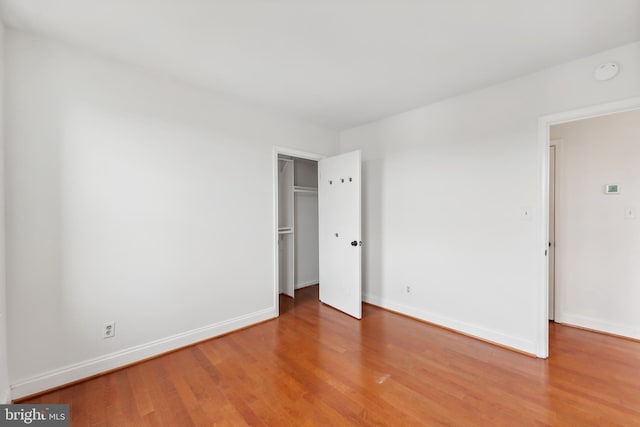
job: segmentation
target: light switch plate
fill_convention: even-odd
[[[635,208],[630,206],[628,206],[624,208],[624,218],[627,219],[635,219],[636,217]]]
[[[520,219],[524,221],[531,221],[532,217],[531,207],[525,206],[520,208]]]

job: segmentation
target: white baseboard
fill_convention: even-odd
[[[453,319],[413,307],[408,306],[388,299],[370,295],[363,295],[363,301],[380,307],[416,318],[431,323],[455,330],[465,334],[531,354],[536,354],[536,347],[534,342],[475,325]]]
[[[622,336],[640,340],[640,328],[611,322],[586,316],[568,313],[556,313],[556,317],[555,321],[559,323],[563,323],[594,330]]]
[[[315,285],[319,283],[319,279],[315,279],[313,280],[301,283],[295,285],[295,289],[299,289],[310,286]]]
[[[266,320],[277,317],[278,313],[273,307],[252,313],[164,338],[92,359],[66,366],[34,376],[17,381],[11,385],[11,398],[16,399],[66,384],[120,367],[198,342],[208,339]]]

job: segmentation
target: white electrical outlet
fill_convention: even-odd
[[[110,322],[106,322],[103,324],[102,335],[103,338],[110,338],[114,336],[115,336],[115,321],[108,321]]]

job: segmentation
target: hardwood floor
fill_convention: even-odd
[[[532,358],[367,305],[360,322],[318,303],[316,286],[298,291],[296,301],[282,296],[280,318],[32,399],[29,403],[70,403],[73,426],[139,426],[244,425],[297,426],[301,425],[486,426],[640,426],[640,343],[559,325],[551,323],[551,357],[546,361]]]

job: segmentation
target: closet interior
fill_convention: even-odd
[[[280,155],[278,159],[278,243],[279,293],[295,298],[295,290],[307,286],[318,284],[319,272],[318,215],[318,169],[315,161]]]

